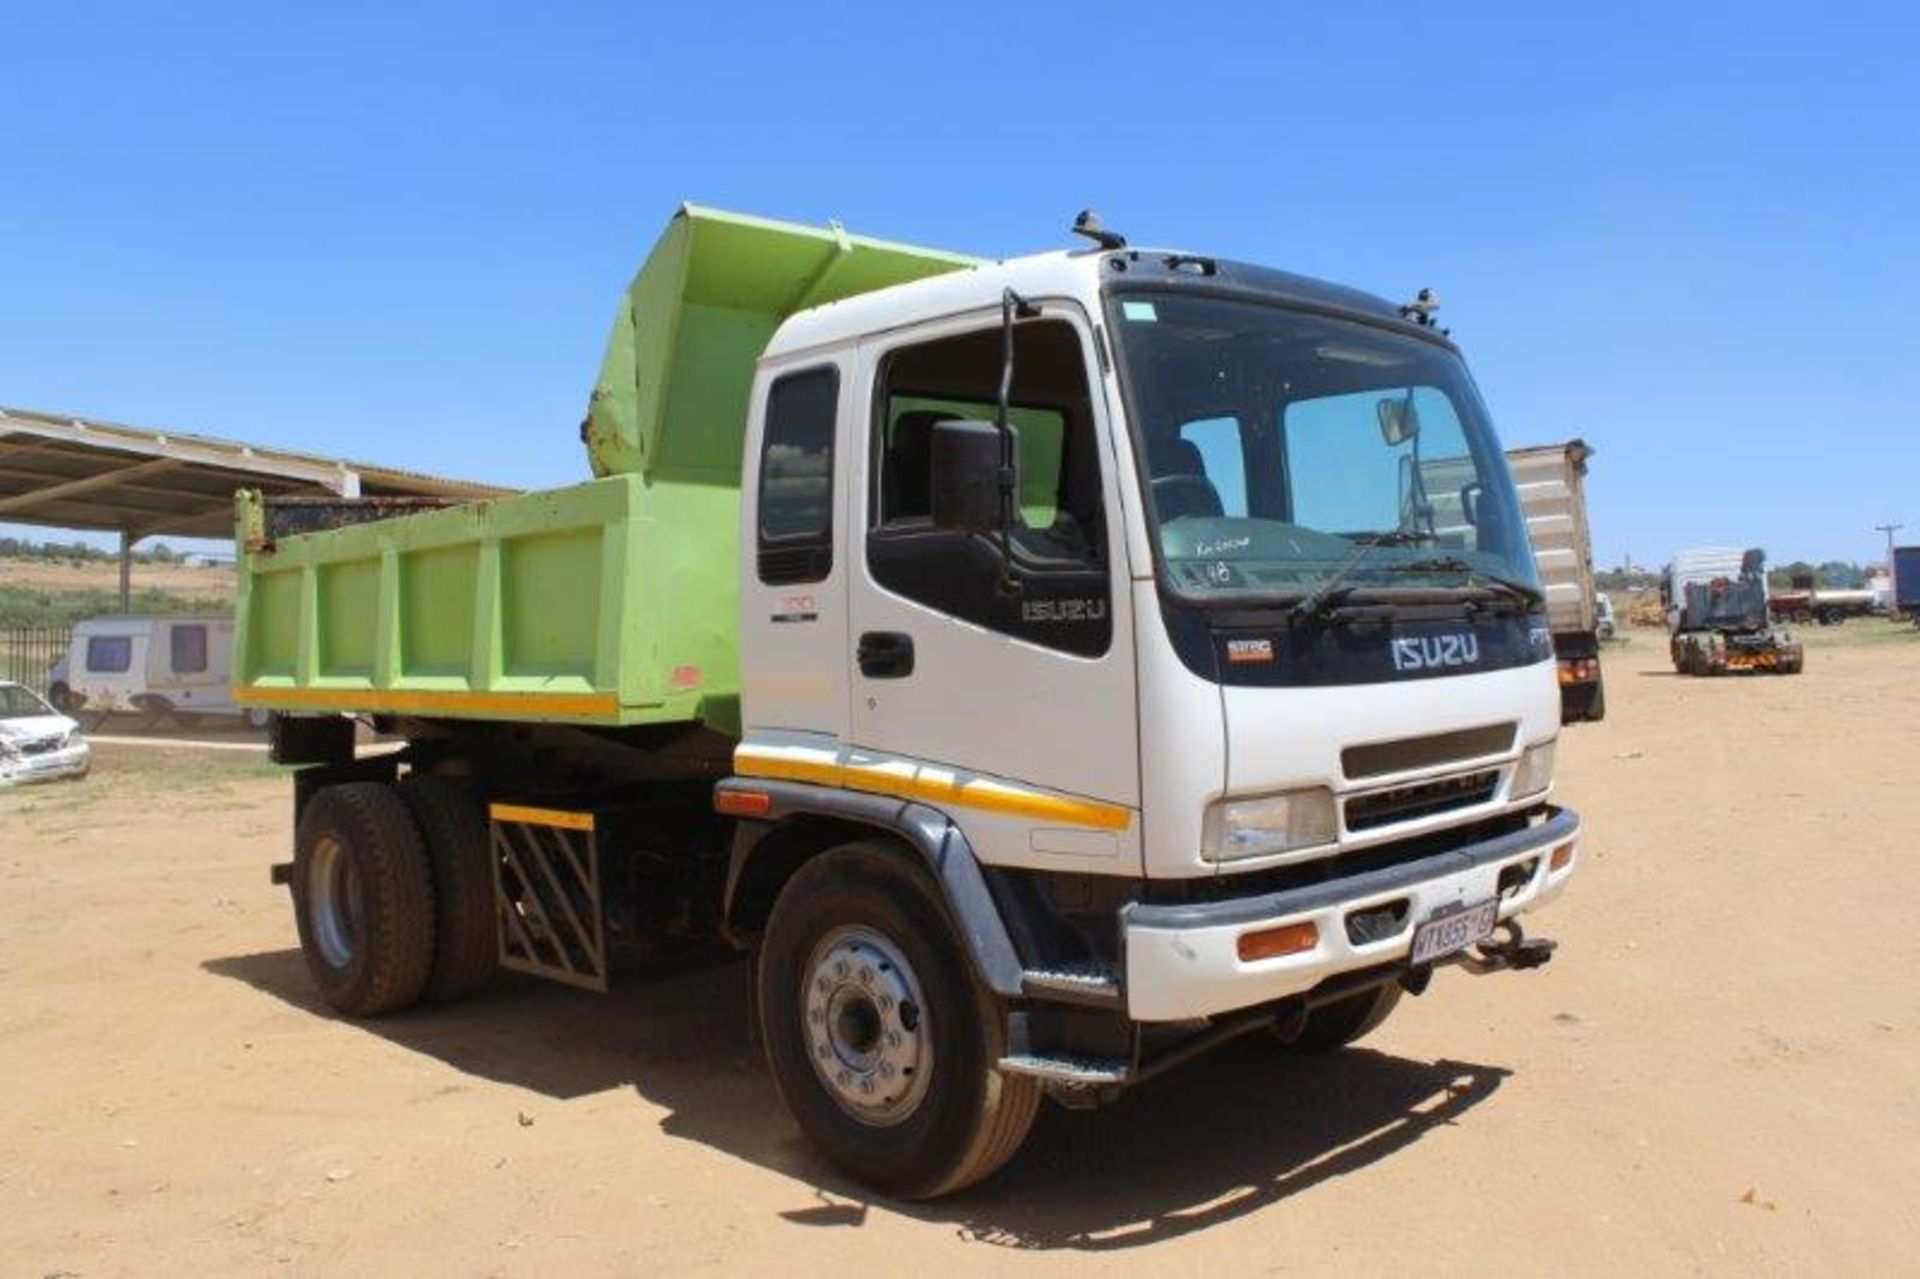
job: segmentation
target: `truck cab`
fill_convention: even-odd
[[[940,276],[795,315],[769,341],[753,390],[741,524],[742,733],[732,786],[780,785],[913,802],[942,812],[997,883],[996,901],[1053,900],[1070,885],[1097,884],[1114,917],[1104,932],[1023,920],[1042,965],[1109,984],[1137,1023],[1205,1018],[1302,993],[1341,975],[1406,962],[1420,924],[1490,901],[1505,920],[1558,894],[1572,870],[1573,818],[1547,805],[1560,709],[1551,642],[1519,502],[1481,401],[1452,342],[1373,297],[1273,271],[1167,251],[1058,253]],[[935,507],[943,440],[993,420],[1005,369],[1015,474],[1007,529],[944,527]],[[1290,930],[1297,949],[1262,954],[1261,932]]]

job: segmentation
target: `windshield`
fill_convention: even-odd
[[[56,713],[28,689],[16,684],[0,685],[0,720],[51,715]]]
[[[1494,578],[1537,590],[1538,579],[1508,469],[1471,380],[1457,354],[1437,344],[1372,326],[1249,302],[1161,293],[1116,296],[1112,318],[1151,490],[1150,508],[1164,567],[1175,589],[1191,594],[1250,593],[1305,596],[1333,577],[1357,591],[1384,586],[1482,586]]]

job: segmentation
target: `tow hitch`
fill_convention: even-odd
[[[1489,939],[1461,956],[1459,961],[1470,973],[1483,974],[1507,970],[1523,970],[1541,967],[1549,962],[1557,945],[1555,941],[1544,938],[1528,938],[1517,920],[1510,919],[1499,924],[1498,929],[1503,935],[1497,939]]]

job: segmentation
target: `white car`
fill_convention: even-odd
[[[75,720],[57,712],[31,690],[18,683],[0,681],[0,788],[31,781],[84,776],[90,767],[90,749]]]

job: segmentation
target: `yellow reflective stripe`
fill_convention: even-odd
[[[592,832],[595,822],[593,814],[501,803],[489,805],[489,815],[493,820]]]
[[[481,692],[414,690],[278,688],[236,686],[231,691],[236,703],[289,708],[406,713],[453,711],[508,716],[545,713],[572,715],[617,715],[619,707],[616,695],[593,693]]]
[[[1123,806],[1044,793],[984,779],[962,781],[948,777],[927,777],[910,764],[898,761],[876,764],[846,765],[791,754],[741,748],[735,751],[735,771],[744,776],[812,783],[913,800],[948,807],[960,807],[1047,823],[1119,831],[1131,825],[1131,811]]]

